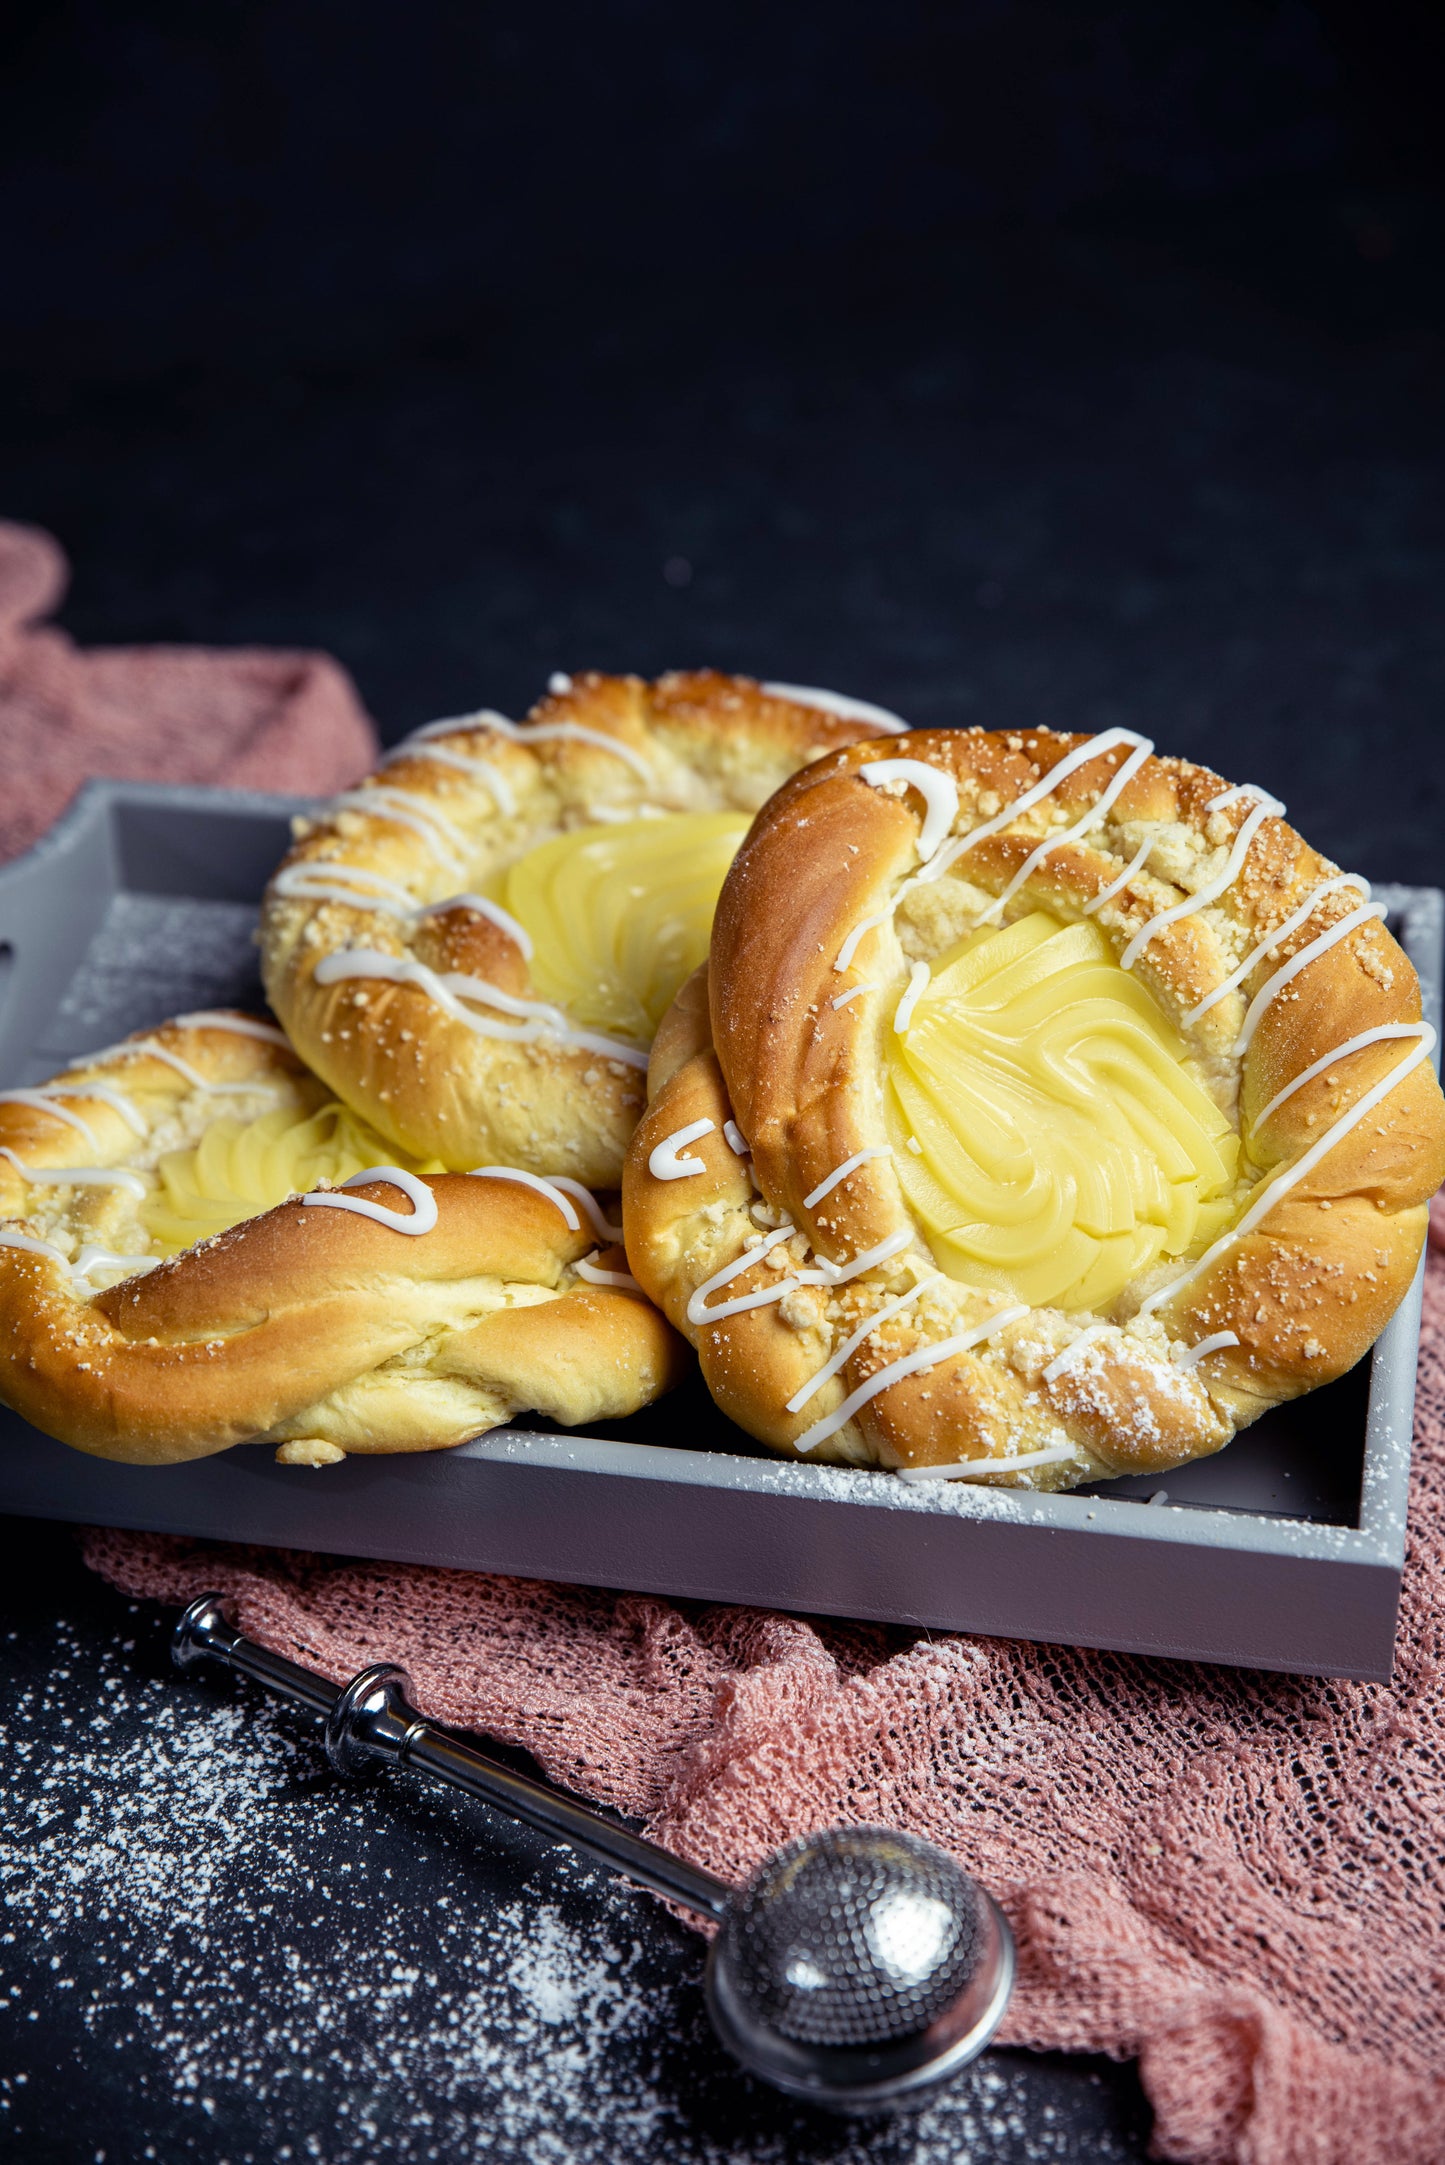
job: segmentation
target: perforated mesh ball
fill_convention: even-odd
[[[983,1923],[978,1890],[947,1854],[918,1838],[878,1828],[857,1828],[803,1837],[772,1858],[733,1903],[719,1939],[716,1959],[739,2001],[756,2020],[797,2043],[856,2048],[885,2044],[923,2031],[959,1998],[974,1973],[983,1947]]]

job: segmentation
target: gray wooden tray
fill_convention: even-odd
[[[1402,1558],[1422,1280],[1418,1280],[1369,1359],[1336,1384],[1269,1415],[1220,1455],[1172,1473],[1059,1496],[903,1483],[880,1474],[774,1461],[723,1419],[695,1385],[641,1415],[588,1436],[514,1427],[433,1456],[350,1460],[322,1470],[277,1467],[269,1447],[245,1447],[182,1467],[150,1469],[108,1464],[65,1449],[0,1407],[0,1512],[312,1549],[1301,1672],[1384,1679],[1390,1672]],[[252,931],[257,895],[288,839],[289,799],[95,782],[31,855],[0,871],[0,1078],[39,1081],[66,1060],[192,1006],[261,1001]],[[1427,1014],[1439,1027],[1442,897],[1435,889],[1379,889],[1422,980]]]

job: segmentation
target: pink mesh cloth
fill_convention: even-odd
[[[1212,2165],[1441,2165],[1445,2142],[1445,1256],[1432,1255],[1427,1286],[1408,1553],[1394,1682],[1387,1686],[1287,1678],[1011,1642],[910,1633],[420,1568],[230,1548],[110,1531],[87,1536],[88,1561],[126,1594],[180,1603],[214,1587],[230,1593],[243,1630],[340,1681],[374,1658],[401,1660],[431,1716],[528,1748],[560,1783],[642,1818],[664,1844],[734,1880],[786,1838],[833,1822],[879,1821],[914,1829],[946,1847],[1003,1898],[1020,1940],[1021,1977],[1004,2036],[1020,2044],[1138,2056],[1163,2158]]]
[[[55,540],[40,531],[0,520],[0,741],[6,753],[6,790],[0,798],[0,861],[27,848],[55,820],[83,781],[94,776],[212,783],[304,794],[328,794],[367,770],[378,754],[375,734],[347,674],[325,654],[164,646],[80,652],[65,633],[42,622],[61,601],[68,581],[68,562]]]

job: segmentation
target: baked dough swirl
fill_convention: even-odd
[[[520,726],[488,711],[430,726],[396,749],[382,770],[300,827],[297,843],[268,887],[261,922],[267,995],[301,1055],[346,1103],[401,1148],[459,1170],[492,1157],[543,1174],[563,1172],[598,1190],[617,1188],[627,1142],[643,1107],[648,1044],[676,988],[705,956],[716,893],[755,810],[788,775],[821,753],[874,736],[885,717],[824,693],[774,692],[748,679],[701,670],[645,681],[593,674],[560,680]]]
[[[1403,1295],[1422,1253],[1428,1199],[1445,1175],[1445,1115],[1415,975],[1363,881],[1341,874],[1288,827],[1278,802],[1114,731],[1099,737],[969,730],[849,749],[795,776],[761,812],[729,875],[716,914],[710,964],[681,994],[654,1044],[649,1109],[630,1150],[623,1200],[635,1275],[697,1347],[709,1388],[730,1417],[781,1452],[1012,1485],[1058,1488],[1115,1474],[1157,1471],[1218,1449],[1269,1406],[1338,1376],[1369,1348]]]
[[[178,1020],[74,1066],[44,1086],[0,1093],[0,1399],[60,1440],[98,1456],[152,1465],[206,1456],[243,1441],[274,1441],[282,1462],[321,1465],[352,1454],[448,1448],[527,1409],[569,1425],[635,1412],[679,1378],[686,1350],[629,1277],[615,1229],[583,1189],[496,1165],[468,1178],[395,1152],[309,1074],[273,1025],[222,1011]]]

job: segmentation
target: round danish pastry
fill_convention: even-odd
[[[561,1170],[595,1188],[616,1188],[628,1139],[644,1105],[647,1044],[679,984],[705,956],[715,896],[754,812],[789,774],[823,752],[904,726],[880,711],[833,695],[703,672],[669,674],[652,685],[633,677],[558,678],[523,726],[489,712],[429,725],[396,749],[382,770],[311,820],[269,886],[261,935],[268,997],[304,1060],[399,1147],[461,1169],[489,1156],[545,1174]]]
[[[242,1014],[191,1014],[76,1065],[44,1086],[0,1092],[0,1399],[55,1437],[98,1456],[149,1464],[203,1457],[245,1440],[275,1441],[282,1462],[320,1465],[353,1453],[416,1451],[452,1446],[528,1408],[567,1425],[636,1411],[679,1377],[686,1349],[628,1276],[618,1234],[582,1187],[496,1165],[470,1177],[388,1159],[388,1147],[305,1070],[278,1029]]]
[[[1367,1351],[1411,1283],[1445,1162],[1445,1115],[1416,976],[1364,880],[1337,872],[1286,824],[1282,805],[1115,729],[1094,738],[1051,733],[915,732],[901,748],[874,742],[821,761],[786,784],[759,816],[719,899],[709,966],[681,995],[654,1045],[650,1108],[630,1151],[623,1206],[635,1274],[698,1349],[710,1390],[733,1420],[781,1452],[1047,1489],[1168,1467],[1214,1451],[1271,1405],[1339,1376]]]

